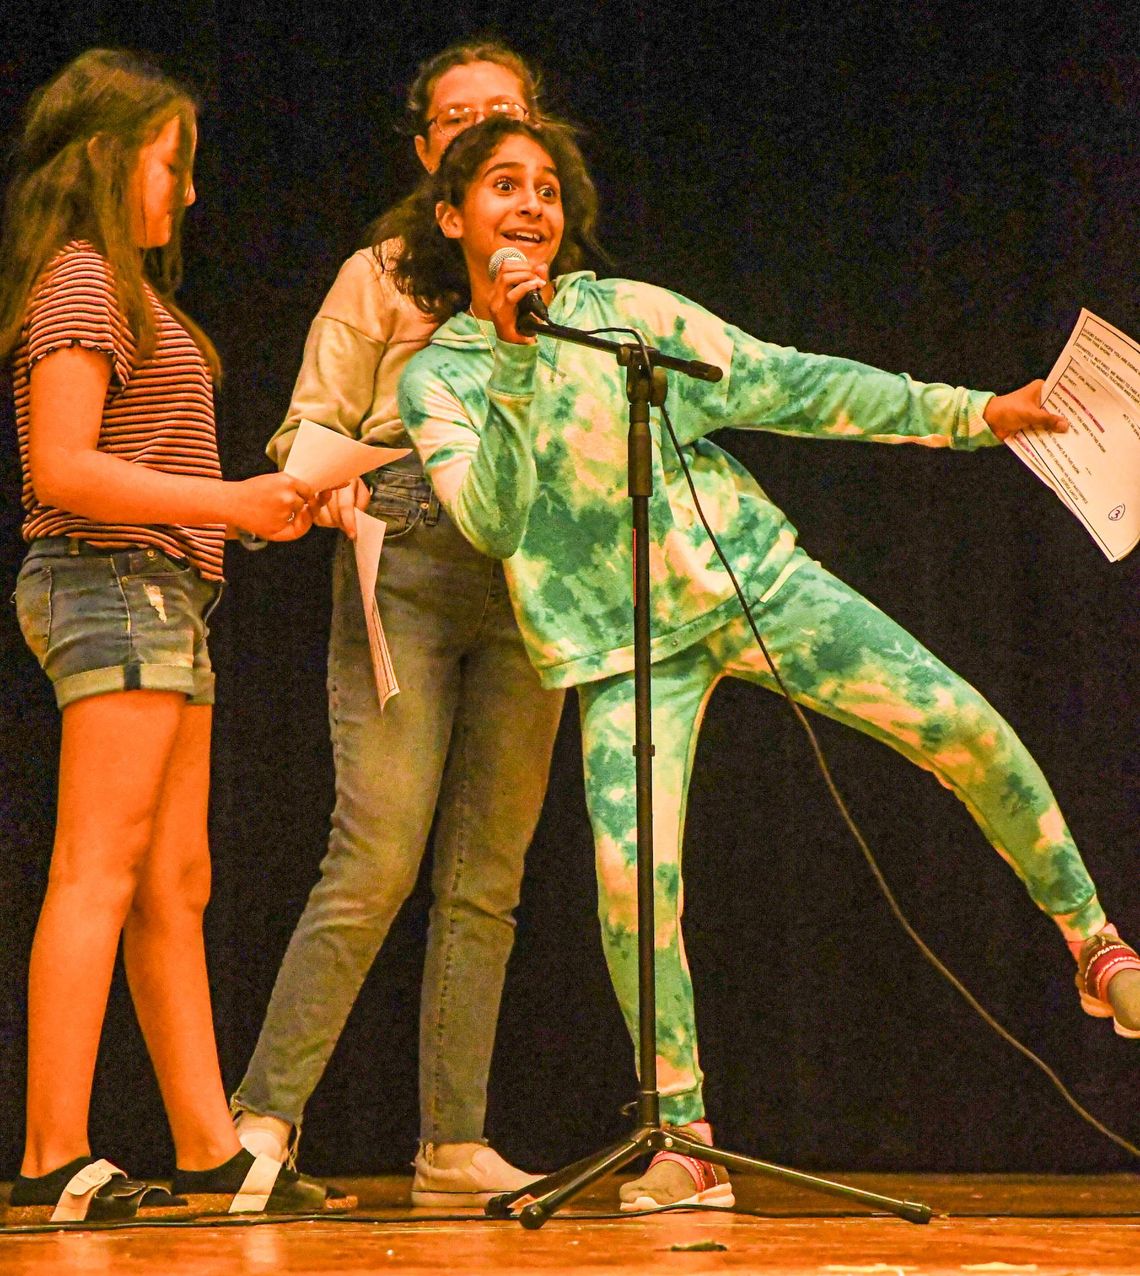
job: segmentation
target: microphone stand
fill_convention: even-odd
[[[893,1214],[914,1223],[928,1223],[934,1212],[927,1204],[902,1201],[710,1146],[661,1124],[657,1071],[654,926],[651,685],[649,584],[649,500],[652,490],[652,445],[649,408],[663,406],[667,392],[666,368],[706,381],[719,381],[723,374],[716,366],[668,356],[648,346],[615,342],[523,314],[518,325],[523,334],[545,336],[613,353],[626,372],[626,390],[629,403],[628,482],[632,501],[637,849],[638,974],[639,998],[638,1027],[639,1087],[636,1103],[636,1127],[629,1136],[556,1171],[526,1187],[491,1198],[484,1210],[492,1218],[512,1218],[515,1202],[526,1200],[517,1217],[524,1229],[537,1230],[562,1205],[604,1175],[617,1170],[642,1155],[666,1150],[723,1166],[731,1170],[761,1174]]]

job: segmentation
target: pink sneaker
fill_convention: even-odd
[[[1081,949],[1075,980],[1082,1006],[1086,1013],[1095,1017],[1114,1019],[1114,1031],[1125,1038],[1140,1038],[1140,956],[1131,946],[1114,934],[1102,932],[1085,941]]]
[[[731,1209],[735,1204],[735,1197],[726,1171],[710,1162],[671,1151],[655,1153],[644,1175],[623,1185],[620,1190],[621,1211],[637,1211],[698,1204]],[[677,1133],[696,1141],[712,1145],[711,1128],[705,1120],[675,1129]]]

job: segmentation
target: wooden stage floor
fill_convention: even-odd
[[[339,1181],[362,1198],[358,1213],[337,1221],[124,1227],[114,1230],[0,1235],[0,1272],[5,1276],[226,1276],[258,1272],[271,1276],[360,1276],[388,1272],[495,1273],[500,1276],[528,1273],[779,1273],[791,1276],[973,1276],[1140,1276],[1140,1177],[925,1176],[840,1174],[837,1179],[897,1198],[930,1204],[939,1214],[929,1225],[916,1225],[890,1217],[848,1213],[845,1204],[759,1178],[735,1178],[739,1206],[766,1215],[701,1211],[620,1218],[606,1216],[616,1203],[615,1184],[603,1183],[536,1231],[524,1231],[517,1222],[453,1217],[407,1209],[408,1177]]]

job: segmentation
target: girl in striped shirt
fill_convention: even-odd
[[[240,1148],[231,1122],[217,1058],[201,929],[210,878],[206,815],[214,680],[207,648],[207,619],[222,590],[223,542],[234,528],[284,541],[306,532],[317,500],[305,486],[278,472],[232,483],[221,480],[212,394],[220,365],[208,337],[175,305],[181,216],[194,199],[195,108],[183,89],[128,54],[93,49],[77,58],[33,97],[17,152],[0,247],[0,361],[10,366],[16,408],[28,548],[15,595],[24,638],[51,679],[63,717],[57,821],[50,876],[30,961],[26,1149],[9,1208],[18,1218],[70,1220],[128,1217],[143,1210],[265,1209],[284,1212],[348,1206],[352,1202]],[[156,1072],[177,1150],[174,1196],[135,1180],[89,1152],[87,1121],[96,1055],[119,939],[135,1008]]]

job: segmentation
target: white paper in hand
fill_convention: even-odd
[[[1140,344],[1084,309],[1042,389],[1042,405],[1069,420],[1068,432],[1025,431],[1011,436],[1008,443],[1023,462],[1050,487],[1084,525],[1107,558],[1118,562],[1140,542]]]
[[[339,488],[368,472],[408,455],[411,448],[387,448],[365,444],[303,418],[290,449],[284,471],[306,483],[316,492]],[[364,611],[374,678],[381,708],[399,691],[376,600],[375,592],[386,524],[356,509],[355,514],[357,536],[353,546]]]
[[[289,452],[285,472],[306,483],[316,492],[342,487],[360,475],[408,455],[411,448],[387,448],[365,444],[308,420],[302,420]]]
[[[385,707],[388,700],[400,691],[384,633],[375,594],[375,589],[386,526],[385,522],[369,515],[358,509],[355,513],[357,535],[354,544],[355,557],[375,682],[381,709]]]

